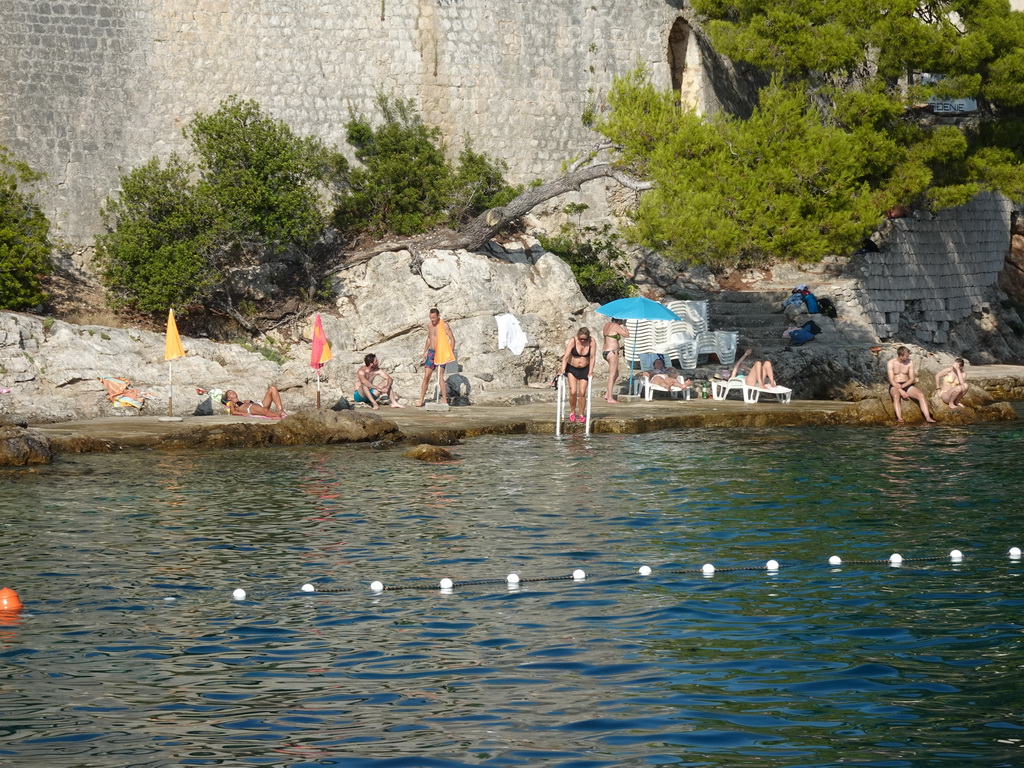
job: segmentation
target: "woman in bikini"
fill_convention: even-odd
[[[753,353],[753,349],[747,349],[735,364],[730,375],[730,380],[741,380],[749,386],[764,389],[776,388],[776,383],[772,364],[770,360],[745,362]]]
[[[935,385],[938,396],[942,402],[946,403],[952,411],[963,407],[960,401],[969,389],[964,370],[965,361],[961,358],[957,358],[952,365],[938,372],[935,376]]]
[[[260,417],[271,419],[280,419],[287,415],[284,410],[280,394],[276,386],[270,384],[261,403],[250,400],[240,400],[235,390],[227,390],[221,401],[226,405],[231,415]]]
[[[654,359],[652,370],[643,372],[642,376],[650,378],[652,383],[663,388],[671,393],[673,388],[682,391],[692,386],[692,380],[683,378],[682,372],[672,367],[666,367],[664,356],[660,355]]]
[[[624,320],[613,318],[604,325],[603,332],[604,341],[602,354],[609,367],[609,377],[604,399],[611,404],[619,404],[614,397],[614,387],[618,378],[619,356],[621,346],[620,342],[630,336],[626,327]]]
[[[588,382],[592,375],[596,357],[593,341],[588,328],[582,326],[573,337],[567,343],[561,366],[561,375],[566,376],[569,386],[570,421],[584,423],[586,419],[585,410]]]

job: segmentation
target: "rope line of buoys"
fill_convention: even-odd
[[[422,582],[387,585],[378,580],[371,582],[369,588],[373,593],[407,591],[439,591],[450,594],[457,586],[461,588],[505,584],[511,590],[518,589],[520,584],[546,582],[567,581],[582,582],[589,577],[583,569],[577,569],[571,573],[550,576],[524,577],[512,572],[504,579],[497,578],[456,581],[446,577],[437,582]],[[947,559],[954,563],[961,563],[965,556],[959,549],[953,549],[946,555],[927,555],[907,557],[895,552],[885,559],[844,560],[835,554],[827,560],[827,565],[834,568],[844,565],[887,565],[898,568],[907,563],[928,563]],[[663,569],[664,574],[701,574],[706,577],[712,577],[717,573],[724,573],[748,571],[765,571],[772,575],[785,568],[810,567],[820,565],[815,563],[783,564],[772,558],[763,565],[737,566],[719,568],[709,562],[698,568]],[[359,587],[318,587],[310,582],[301,586],[301,592],[325,594],[357,592]],[[650,566],[642,565],[634,571],[612,574],[590,574],[589,578],[625,578],[637,575],[648,576],[654,572]],[[1011,560],[1020,560],[1023,552],[1017,547],[1011,547],[1007,553]],[[245,589],[238,588],[231,594],[235,600],[246,600]]]

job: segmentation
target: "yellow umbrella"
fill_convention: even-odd
[[[173,393],[172,360],[185,356],[185,352],[179,334],[176,323],[173,309],[169,309],[166,333],[165,358],[168,362],[169,388],[168,407],[168,417],[173,416]]]

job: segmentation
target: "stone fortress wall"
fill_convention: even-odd
[[[298,132],[344,147],[344,126],[352,111],[374,116],[377,92],[413,99],[428,122],[441,128],[454,151],[470,139],[476,149],[509,162],[512,180],[521,182],[558,173],[562,163],[595,144],[598,137],[580,121],[588,105],[599,110],[613,76],[644,62],[659,85],[681,88],[689,102],[706,109],[717,109],[721,100],[742,100],[742,87],[727,64],[716,60],[705,74],[701,56],[714,55],[685,19],[680,0],[585,0],[530,0],[496,3],[484,0],[6,0],[0,6],[0,142],[50,178],[45,206],[60,235],[77,245],[87,244],[100,227],[98,208],[116,188],[120,175],[154,157],[187,147],[180,131],[197,112],[212,112],[229,93],[255,100]]]

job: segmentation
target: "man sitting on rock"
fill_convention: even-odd
[[[368,353],[364,358],[364,365],[357,370],[357,388],[353,394],[353,400],[357,403],[367,403],[375,410],[379,409],[378,400],[384,397],[388,398],[391,408],[405,408],[398,403],[399,395],[395,389],[392,377],[380,369],[378,358],[374,353]]]
[[[916,376],[909,349],[903,345],[897,348],[897,356],[888,362],[887,369],[890,394],[892,398],[895,415],[899,424],[904,423],[902,412],[902,400],[914,399],[918,404],[926,422],[935,423],[929,411],[926,395],[915,384]]]

